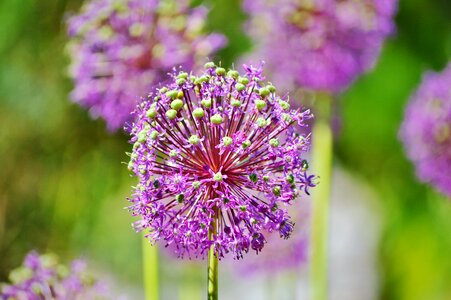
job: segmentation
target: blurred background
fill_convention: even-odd
[[[32,249],[54,252],[67,260],[82,255],[88,257],[98,269],[109,273],[138,299],[142,296],[141,245],[140,236],[131,229],[132,219],[126,209],[130,186],[135,183],[123,162],[128,160],[125,152],[131,149],[123,132],[108,134],[103,120],[91,120],[87,111],[69,101],[68,94],[72,87],[67,75],[68,58],[65,53],[66,33],[64,18],[68,13],[77,11],[81,4],[78,0],[0,0],[0,281],[5,281],[10,270],[20,264],[25,254]],[[411,92],[417,86],[424,70],[441,70],[451,59],[451,2],[447,0],[400,0],[397,18],[397,34],[387,41],[375,69],[362,77],[340,97],[341,128],[335,140],[335,164],[330,243],[331,279],[332,299],[451,299],[451,201],[415,179],[413,165],[406,158],[397,136],[405,105]],[[240,9],[239,0],[204,0],[212,9],[209,18],[209,28],[225,33],[229,40],[228,46],[220,52],[220,60],[227,66],[252,47],[241,26],[246,16]],[[177,299],[173,287],[193,280],[193,290],[204,285],[204,270],[194,270],[186,277],[185,262],[161,258],[162,294],[168,299]],[[224,267],[225,275],[220,287],[225,299],[262,299],[267,281],[264,276],[249,278],[248,285],[240,281],[238,275]],[[305,273],[301,283],[293,282],[293,274],[281,274],[272,284],[287,284],[295,288],[300,298],[307,299]],[[280,296],[273,299],[294,299],[286,295],[286,288],[279,288]]]

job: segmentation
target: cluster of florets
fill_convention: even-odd
[[[227,70],[210,62],[205,65],[206,71],[198,77],[184,72],[174,73],[172,82],[156,90],[143,100],[135,112],[135,121],[130,127],[133,150],[128,168],[140,179],[132,197],[130,211],[141,219],[134,223],[136,231],[148,230],[147,237],[152,241],[162,240],[176,249],[178,255],[202,257],[213,244],[217,256],[222,257],[231,251],[237,259],[250,250],[261,251],[266,241],[263,232],[278,232],[281,237],[288,238],[293,230],[293,224],[284,207],[298,201],[300,195],[315,185],[315,176],[307,174],[307,163],[303,156],[309,145],[308,136],[301,135],[297,131],[311,115],[309,111],[291,110],[288,98],[283,99],[278,96],[274,86],[263,82],[262,69],[244,65],[245,72],[243,76],[236,70]]]
[[[411,98],[406,110],[404,120],[401,126],[400,135],[409,158],[415,163],[417,176],[423,181],[430,183],[443,193],[451,197],[451,65],[449,65],[441,74],[432,72],[426,73],[420,86]]]
[[[69,268],[58,263],[57,257],[51,254],[41,255],[35,252],[30,252],[25,258],[22,266],[12,271],[9,276],[11,283],[1,285],[1,299],[23,299],[30,300],[53,299],[69,300],[84,299],[106,299],[106,295],[105,286],[99,282],[87,272],[85,262],[81,260],[74,260]]]
[[[394,24],[392,19],[396,9],[396,0],[284,0],[280,1],[264,0],[244,0],[244,8],[250,16],[248,24],[248,32],[255,40],[257,47],[252,56],[266,61],[276,84],[280,84],[286,88],[299,87],[332,92],[340,92],[355,80],[357,76],[370,69],[374,64],[379,54],[383,42],[388,35],[394,31]]]
[[[276,276],[282,272],[298,270],[307,266],[309,238],[308,233],[308,223],[309,219],[308,212],[310,211],[308,202],[305,202],[300,205],[292,206],[288,207],[288,212],[292,218],[292,221],[296,223],[296,229],[288,240],[279,240],[277,235],[271,234],[266,237],[267,243],[265,250],[257,255],[249,255],[244,262],[237,263],[229,262],[235,271],[240,275],[248,276],[249,275],[264,275],[268,277]]]
[[[90,113],[95,117],[101,117],[106,120],[109,130],[115,130],[122,127],[129,117],[140,97],[146,95],[151,86],[168,79],[167,75],[175,65],[181,65],[191,69],[226,43],[225,37],[219,34],[204,34],[204,26],[207,11],[205,7],[190,7],[190,1],[186,0],[175,1],[139,0],[94,0],[85,3],[80,14],[69,18],[68,25],[71,38],[68,48],[71,59],[70,75],[74,80],[75,87],[71,94],[72,99],[81,105],[90,109]]]

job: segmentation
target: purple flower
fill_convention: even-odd
[[[164,240],[167,246],[175,248],[178,256],[203,257],[212,244],[219,258],[232,251],[235,258],[240,258],[251,249],[260,252],[266,243],[265,234],[276,231],[283,238],[289,238],[293,225],[284,207],[298,201],[298,197],[307,189],[306,185],[315,186],[312,180],[306,180],[304,153],[309,145],[308,137],[297,132],[311,116],[310,111],[290,110],[289,99],[279,98],[273,85],[263,83],[262,67],[244,66],[244,76],[233,70],[228,71],[209,62],[204,73],[198,76],[182,72],[174,73],[172,82],[150,94],[135,110],[136,122],[129,127],[133,147],[129,168],[140,179],[132,197],[130,209],[132,214],[141,218],[133,225],[137,231],[148,230],[147,237],[152,241]]]
[[[105,119],[109,130],[113,131],[123,126],[128,119],[140,96],[145,96],[147,91],[155,84],[167,79],[167,74],[174,65],[181,65],[191,69],[225,44],[225,37],[218,34],[203,34],[204,24],[207,12],[205,7],[190,8],[188,0],[175,1],[139,0],[94,0],[86,2],[80,14],[69,18],[68,23],[68,30],[71,40],[67,46],[72,62],[69,72],[75,83],[71,98],[82,106],[88,108],[92,116]]]
[[[301,203],[301,205],[290,207],[289,212],[292,215],[297,227],[290,239],[279,241],[277,235],[272,234],[268,235],[266,249],[258,255],[249,255],[245,262],[238,264],[230,260],[230,266],[241,275],[260,274],[264,273],[273,276],[281,272],[289,270],[294,270],[304,266],[308,258],[308,232],[306,225],[308,222],[308,207],[304,207],[308,203]],[[285,224],[285,229],[288,229],[289,224]]]
[[[10,274],[11,284],[2,284],[0,298],[5,300],[10,299],[23,299],[30,300],[53,299],[69,300],[82,299],[106,299],[107,294],[102,283],[98,281],[87,272],[86,265],[82,260],[75,260],[69,268],[58,263],[57,257],[51,254],[40,255],[32,250],[26,257],[22,266],[14,270]]]
[[[429,72],[424,75],[422,83],[412,96],[405,111],[405,116],[400,131],[400,137],[404,144],[408,157],[415,163],[417,177],[423,181],[431,184],[443,193],[451,197],[451,64],[440,74]]]
[[[396,10],[396,0],[290,0],[275,1],[269,0],[244,0],[244,8],[250,16],[247,26],[249,34],[254,37],[257,46],[253,57],[266,61],[276,83],[289,90],[294,86],[331,92],[340,92],[355,80],[357,76],[371,69],[377,58],[384,40],[394,29],[393,16]]]

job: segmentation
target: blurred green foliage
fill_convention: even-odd
[[[81,4],[75,0],[1,0],[0,6],[0,279],[4,279],[10,269],[18,265],[25,253],[32,249],[56,251],[59,255],[70,257],[86,254],[118,274],[122,280],[141,281],[140,237],[129,227],[132,219],[124,208],[127,204],[126,198],[134,181],[121,163],[127,160],[125,153],[129,148],[126,137],[123,133],[107,134],[102,120],[92,120],[87,112],[68,100],[71,82],[65,76],[67,61],[64,51],[66,39],[64,23],[65,14],[76,11]],[[384,208],[384,232],[380,248],[380,259],[383,284],[380,299],[451,299],[451,202],[416,180],[412,166],[406,159],[397,135],[406,101],[426,69],[442,69],[451,58],[451,3],[447,0],[405,0],[400,3],[397,34],[388,42],[374,71],[362,77],[341,98],[342,128],[337,140],[336,154],[340,162],[369,181],[380,194]],[[244,35],[241,24],[246,16],[239,10],[240,0],[204,0],[212,9],[209,18],[210,28],[224,32],[229,39],[229,46],[220,53],[223,65],[231,65],[238,56],[251,47],[250,40]]]

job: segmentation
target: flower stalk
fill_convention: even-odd
[[[208,277],[207,300],[218,300],[218,259],[215,253],[215,247],[213,243],[208,252],[208,267],[207,271]],[[216,235],[216,223],[214,220],[212,223],[212,227],[209,231],[209,240],[213,240],[214,235]]]
[[[332,153],[333,149],[331,123],[330,121],[332,100],[330,94],[318,94],[316,102],[316,120],[313,128],[312,145],[313,143],[312,158],[314,165],[314,170],[317,174],[321,174],[320,183],[312,194],[313,199],[312,202],[312,224],[311,247],[311,277],[312,295],[311,299],[316,300],[326,300],[328,297],[328,259],[327,250],[328,246],[329,202],[331,185]]]
[[[154,300],[159,299],[158,260],[158,251],[157,247],[152,247],[149,245],[149,241],[143,234],[142,241],[143,269],[143,275],[145,295],[145,300]]]

